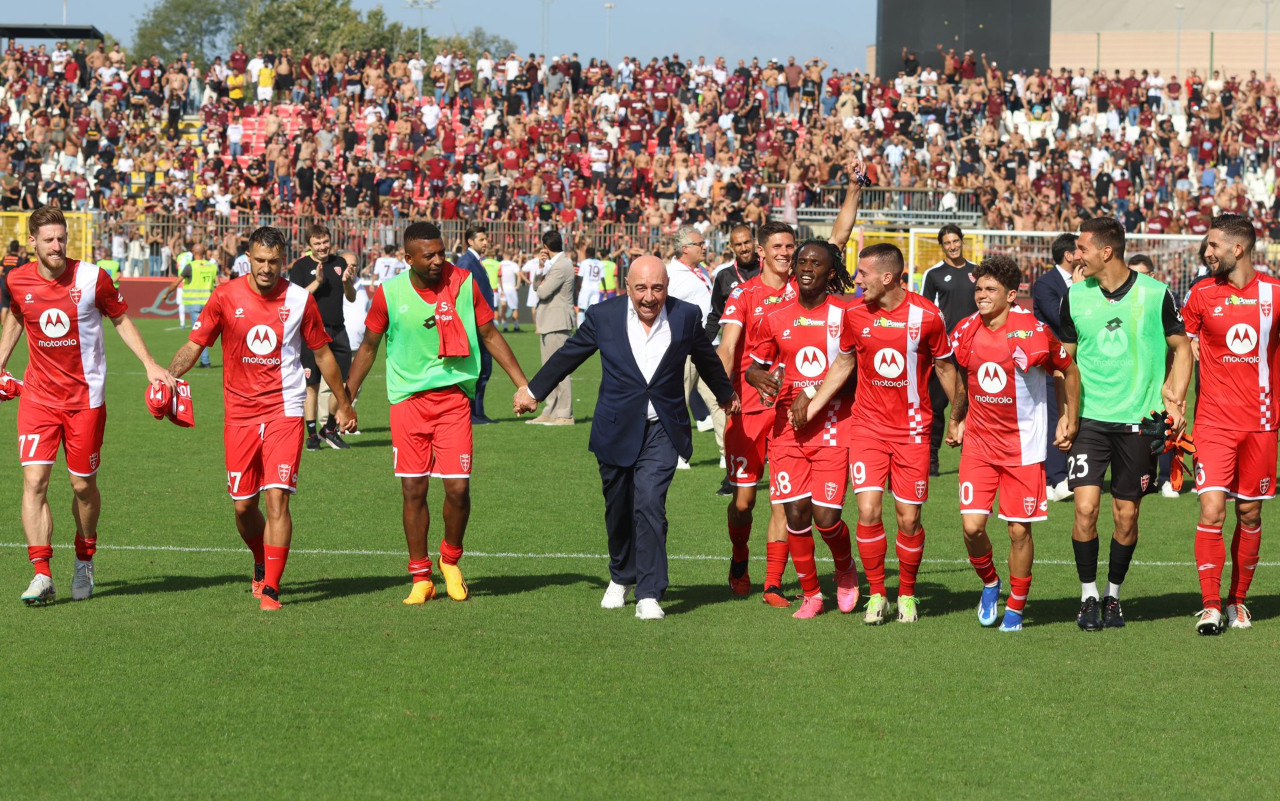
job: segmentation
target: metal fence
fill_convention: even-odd
[[[859,220],[865,224],[889,227],[904,227],[952,222],[972,226],[980,222],[982,210],[975,193],[968,191],[957,191],[917,188],[868,187],[863,190],[860,202]],[[847,191],[847,185],[832,184],[818,187],[800,187],[794,200],[796,221],[803,223],[829,222],[836,217]],[[787,186],[783,184],[769,184],[767,188],[770,209],[773,216],[784,217],[788,212]]]

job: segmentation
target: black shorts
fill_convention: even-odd
[[[325,328],[331,339],[329,346],[330,350],[338,364],[344,382],[348,378],[352,359],[352,354],[345,328]],[[303,348],[301,358],[307,387],[316,387],[320,385],[322,377],[315,360],[314,353],[309,349]]]
[[[1114,499],[1137,501],[1145,494],[1155,491],[1157,481],[1158,455],[1151,452],[1156,439],[1133,432],[1108,431],[1089,426],[1088,421],[1083,421],[1071,449],[1068,460],[1068,487],[1073,490],[1085,486],[1101,487],[1108,467],[1111,466],[1111,493]]]

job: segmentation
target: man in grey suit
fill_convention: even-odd
[[[573,304],[575,271],[573,261],[564,253],[562,235],[556,230],[548,230],[540,237],[547,256],[546,266],[532,284],[538,298],[538,304],[535,308],[535,330],[540,335],[541,358],[544,363],[567,342],[574,325],[575,317]],[[546,395],[544,411],[540,416],[527,422],[532,425],[572,425],[574,421],[572,409],[572,379],[567,377]]]

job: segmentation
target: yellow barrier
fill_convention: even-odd
[[[68,257],[76,259],[91,259],[94,222],[92,214],[81,212],[64,212],[68,226]],[[28,212],[0,212],[0,250],[7,252],[9,241],[18,240],[22,250],[27,251],[28,234],[27,227]]]

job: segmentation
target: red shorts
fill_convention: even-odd
[[[1010,466],[989,464],[962,452],[958,478],[961,514],[990,515],[999,491],[999,518],[1007,521],[1034,522],[1048,520],[1045,471],[1043,463]]]
[[[267,422],[243,425],[224,425],[224,448],[229,493],[234,500],[244,500],[255,497],[263,490],[273,488],[296,492],[299,468],[305,433],[304,420],[300,417],[280,417]]]
[[[774,424],[775,414],[773,409],[761,412],[729,416],[724,432],[724,446],[731,485],[742,487],[754,487],[763,475],[766,458],[766,450],[770,432]]]
[[[929,442],[909,443],[892,442],[864,435],[851,437],[848,450],[850,455],[850,473],[855,494],[866,491],[882,491],[889,487],[897,501],[915,505],[923,504],[928,498],[929,473]]]
[[[775,444],[770,451],[770,495],[773,505],[809,497],[814,505],[835,508],[843,508],[848,480],[848,449],[841,447],[827,447],[805,448],[790,444],[780,446]]]
[[[60,443],[64,445],[67,467],[72,474],[83,477],[95,475],[99,467],[107,413],[105,406],[90,409],[68,410],[50,408],[24,398],[19,401],[17,420],[19,459],[21,465],[54,464]]]
[[[473,446],[470,399],[457,387],[445,390],[424,392],[392,405],[390,411],[394,473],[399,477],[469,478],[472,465]]]
[[[1241,500],[1266,500],[1275,497],[1277,462],[1277,432],[1239,432],[1198,426],[1194,433],[1197,452],[1195,462],[1195,488],[1197,492],[1221,491]]]

